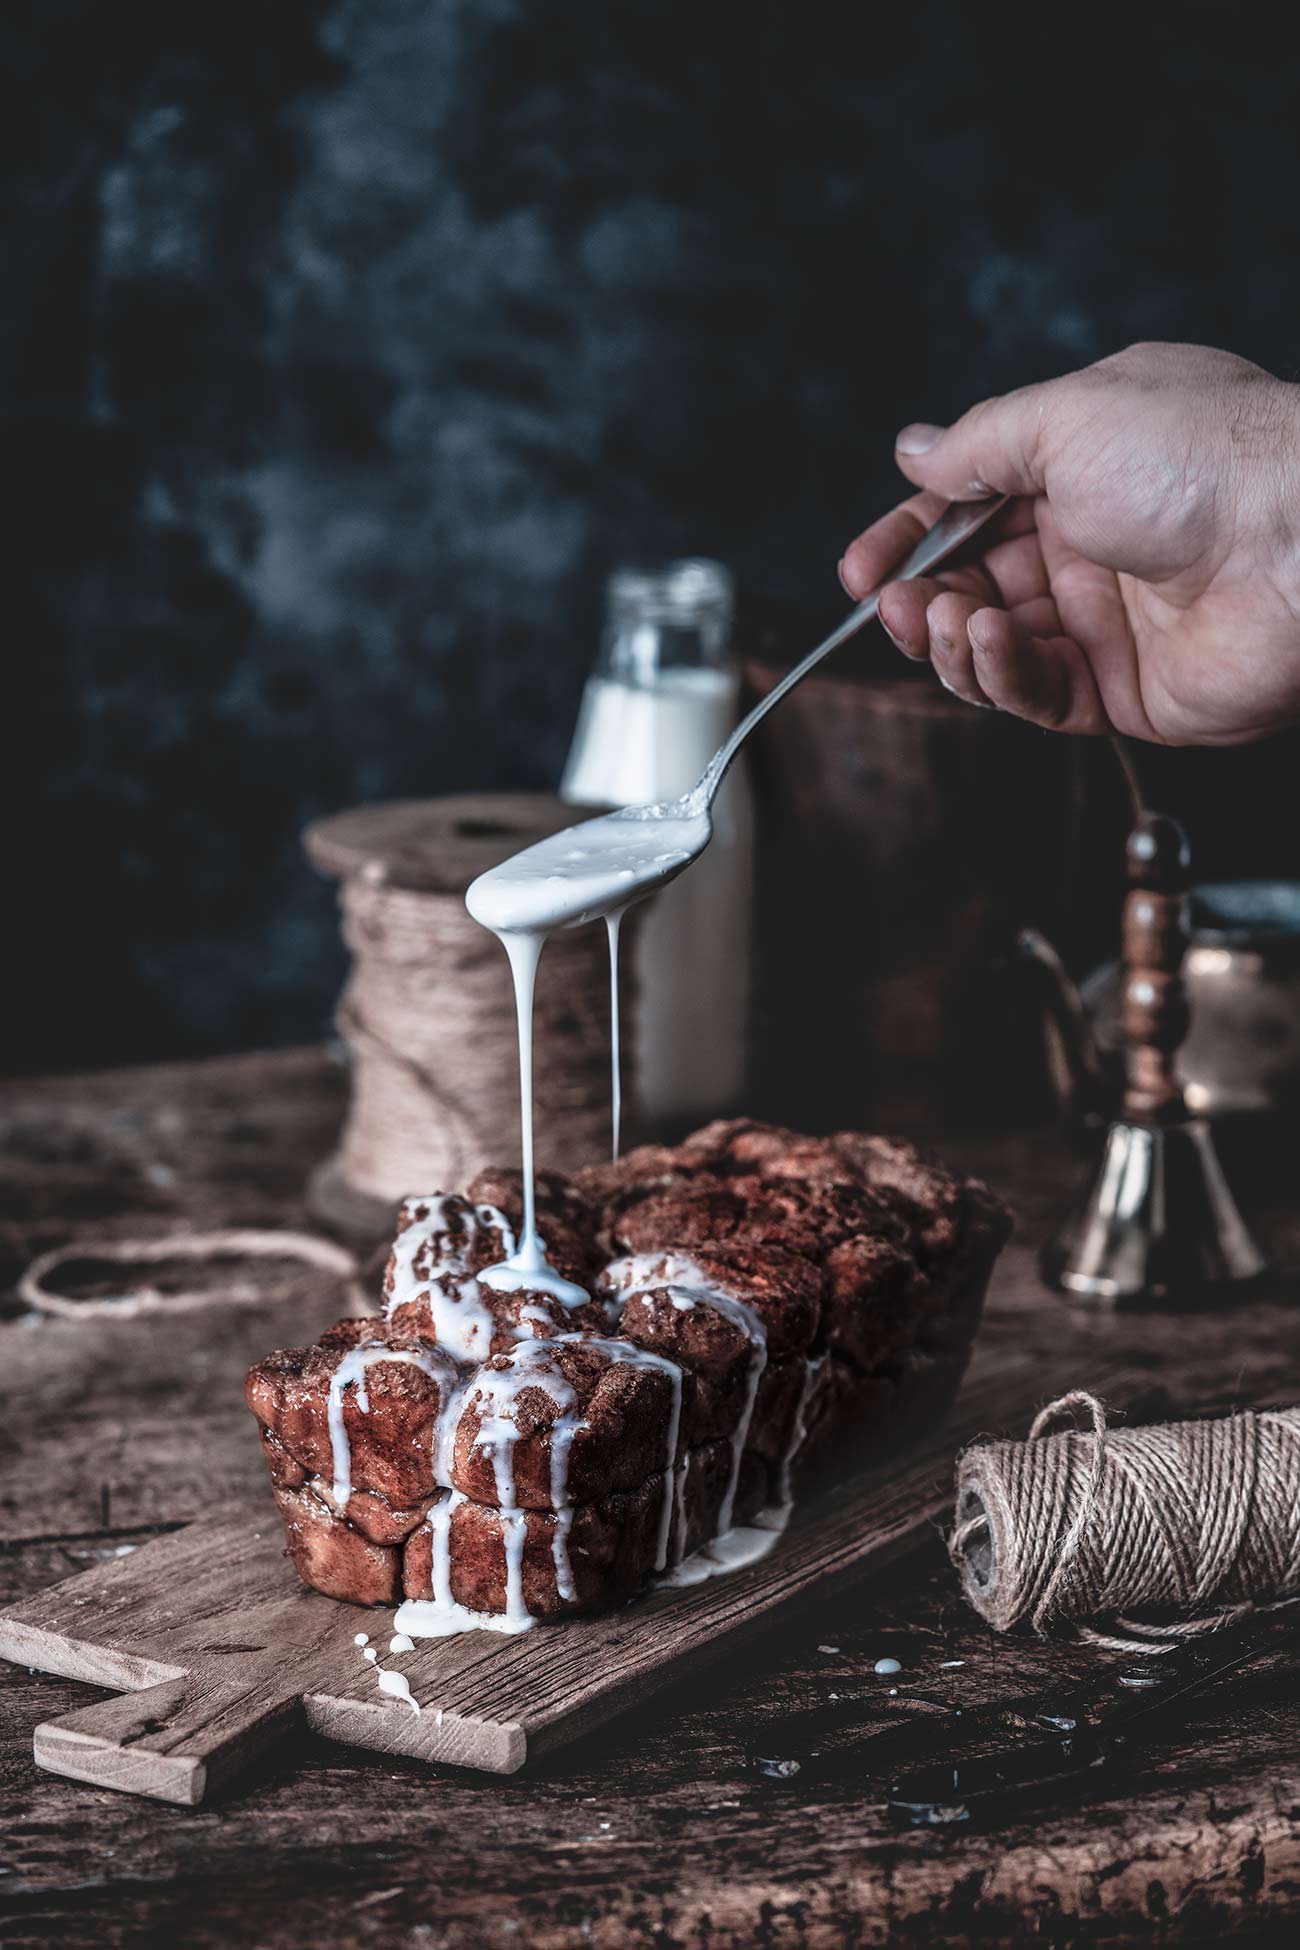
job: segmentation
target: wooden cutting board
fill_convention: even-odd
[[[826,1583],[888,1564],[950,1517],[953,1458],[962,1445],[981,1433],[1023,1433],[1031,1412],[1052,1393],[1040,1362],[975,1364],[946,1430],[913,1454],[850,1480],[806,1507],[763,1562],[692,1588],[660,1591],[613,1614],[505,1637],[483,1632],[419,1644],[413,1653],[389,1655],[392,1612],[347,1606],[302,1588],[284,1555],[280,1524],[271,1501],[229,1508],[49,1589],[0,1616],[0,1655],[30,1667],[111,1688],[120,1695],[37,1726],[32,1745],[39,1766],[77,1779],[191,1806],[223,1791],[301,1725],[348,1745],[504,1774],[618,1714],[692,1660],[721,1651]],[[368,1632],[385,1665],[404,1671],[421,1712],[382,1692],[353,1635]],[[1137,1391],[1133,1377],[1111,1375],[1095,1384],[1108,1401],[1122,1403]]]

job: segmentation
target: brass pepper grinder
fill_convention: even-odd
[[[1189,1116],[1175,1072],[1175,1057],[1188,1029],[1188,1012],[1181,972],[1187,937],[1186,900],[1191,860],[1186,837],[1175,819],[1141,810],[1127,840],[1127,896],[1123,912],[1123,1023],[1126,1079],[1121,1118],[1109,1126],[1099,1171],[1068,1221],[1042,1252],[1041,1268],[1046,1282],[1077,1301],[1102,1307],[1148,1304],[1193,1305],[1263,1273],[1266,1263],[1242,1218],[1222,1173],[1209,1124]]]

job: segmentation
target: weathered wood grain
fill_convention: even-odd
[[[797,1517],[768,1558],[744,1570],[687,1590],[661,1590],[614,1613],[509,1638],[482,1633],[422,1645],[399,1662],[422,1712],[382,1695],[353,1635],[368,1630],[382,1650],[387,1615],[336,1603],[297,1584],[266,1501],[213,1515],[0,1612],[0,1655],[35,1668],[141,1693],[88,1706],[34,1729],[34,1752],[42,1768],[191,1806],[234,1781],[298,1715],[314,1731],[347,1744],[504,1774],[614,1717],[695,1660],[719,1656],[739,1634],[770,1624],[783,1610],[821,1595],[826,1582],[882,1569],[948,1516],[955,1450],[982,1430],[1019,1428],[1041,1402],[1046,1377],[1040,1364],[1020,1360],[972,1375],[949,1426],[915,1453],[836,1485]],[[1132,1378],[1113,1376],[1098,1383],[1121,1404],[1133,1391]]]
[[[1300,1919],[1300,1689],[1246,1675],[1188,1706],[1185,1726],[1137,1755],[1130,1778],[1090,1778],[981,1834],[893,1833],[884,1817],[885,1783],[934,1720],[925,1702],[1006,1708],[1118,1683],[1120,1663],[1082,1648],[992,1637],[961,1602],[937,1540],[887,1573],[835,1588],[604,1728],[507,1780],[350,1751],[290,1725],[275,1736],[268,1779],[211,1806],[186,1811],[42,1773],[33,1765],[30,1730],[93,1699],[85,1684],[5,1667],[0,1703],[0,1934],[9,1943],[301,1947],[305,1943],[463,1950],[477,1946],[655,1945],[655,1950],[920,1944],[1292,1942]],[[181,1224],[304,1223],[300,1187],[335,1137],[341,1078],[318,1053],[292,1053],[9,1087],[0,1100],[0,1272],[69,1237],[124,1236]],[[999,1269],[980,1342],[983,1353],[1063,1362],[1082,1375],[1130,1362],[1168,1389],[1174,1407],[1300,1397],[1300,1331],[1287,1286],[1223,1316],[1080,1319],[1038,1285],[1033,1255],[1081,1166],[1045,1134],[993,1141],[948,1129],[930,1133],[945,1152],[987,1175],[1017,1207],[1023,1222]],[[64,1462],[58,1418],[44,1408],[49,1326],[0,1325],[0,1435],[11,1439],[0,1482],[23,1481],[0,1556],[0,1602],[9,1603],[140,1542],[113,1514],[65,1529],[41,1516],[47,1483],[84,1514],[75,1481],[130,1414],[121,1343],[90,1327],[81,1373],[100,1405],[80,1426],[78,1463]],[[140,1349],[181,1426],[206,1414],[201,1448],[177,1438],[164,1474],[126,1506],[177,1522],[203,1511],[203,1467],[258,1494],[260,1464],[241,1402],[221,1395],[239,1360],[217,1312],[195,1315]],[[1249,1217],[1294,1273],[1300,1236],[1293,1137],[1224,1153]],[[278,1294],[244,1320],[260,1351],[329,1319],[331,1302]],[[799,1775],[771,1780],[758,1759],[797,1757]],[[150,1460],[127,1435],[119,1455],[133,1471]],[[904,1661],[894,1681],[872,1672],[885,1652]]]

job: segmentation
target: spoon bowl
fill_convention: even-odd
[[[707,802],[696,804],[694,793],[681,800],[652,806],[630,808],[593,818],[548,837],[477,878],[466,893],[466,904],[472,917],[495,933],[545,933],[575,927],[620,911],[650,895],[677,877],[706,847],[714,827]]]

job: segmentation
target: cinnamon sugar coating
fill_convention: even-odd
[[[353,1491],[375,1491],[396,1508],[411,1507],[434,1492],[434,1439],[459,1381],[458,1370],[445,1354],[368,1317],[340,1322],[311,1347],[275,1351],[253,1367],[246,1378],[247,1403],[263,1428],[306,1474],[330,1480],[335,1472],[328,1409],[331,1381],[344,1358],[371,1345],[399,1356],[417,1351],[432,1372],[405,1359],[379,1359],[365,1370],[366,1409],[362,1409],[355,1384],[342,1392],[341,1411],[349,1448]]]
[[[633,1488],[677,1461],[682,1418],[673,1408],[686,1383],[660,1367],[636,1364],[636,1349],[596,1337],[569,1342],[555,1341],[540,1347],[526,1343],[485,1363],[468,1385],[457,1410],[450,1445],[450,1485],[480,1503],[548,1510],[563,1500],[583,1502]],[[564,1447],[563,1468],[557,1467],[556,1442]],[[508,1439],[493,1438],[504,1422]]]

